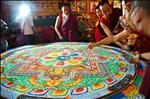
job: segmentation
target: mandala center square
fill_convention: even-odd
[[[70,58],[70,56],[58,56],[56,59],[61,61],[65,60],[69,60]]]

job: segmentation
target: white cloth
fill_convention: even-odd
[[[67,20],[68,22],[69,17],[70,16],[63,13],[62,16],[62,27],[65,23],[66,25]]]
[[[34,32],[32,28],[34,25],[32,16],[28,16],[26,17],[20,18],[18,21],[20,25],[21,30],[25,33],[23,34],[26,35],[34,34]]]
[[[26,19],[26,21],[24,27],[24,35],[27,35],[34,34],[32,27],[34,26],[33,22],[33,18],[30,16],[29,15]]]

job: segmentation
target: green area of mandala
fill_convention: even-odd
[[[112,75],[114,75],[119,71],[120,65],[116,64],[108,64],[106,65],[109,71]]]
[[[32,85],[29,83],[28,82],[28,81],[30,77],[31,76],[9,76],[11,75],[7,76],[7,74],[6,75],[6,76],[9,80],[15,82],[13,83],[19,84],[19,85],[28,87],[29,86],[33,88],[40,88],[40,87]],[[95,81],[99,81],[98,80],[101,82],[105,80],[104,78],[106,77],[101,77],[94,79],[96,78],[90,77],[83,77],[82,81],[84,81],[80,83],[78,87],[78,85],[76,86],[74,86],[74,88],[85,87],[83,86],[88,86],[95,83]],[[41,83],[45,84],[45,80],[44,82],[43,80],[39,78],[37,81],[37,83],[43,84]],[[5,70],[6,70],[5,72],[6,74],[9,69],[7,68],[6,68]],[[70,83],[72,81],[68,82],[70,81],[65,81],[66,83]],[[9,64],[10,68],[12,66],[12,67],[16,65],[12,65],[12,63],[11,66]],[[60,89],[62,89],[61,86]],[[69,89],[71,88],[70,86]]]
[[[91,77],[93,76],[89,77],[83,76],[82,79],[82,81],[78,84],[72,86],[66,87],[63,85],[68,84],[69,84],[75,81],[72,79],[65,81],[64,81],[56,88],[60,90],[66,89],[70,90],[69,89],[77,88],[88,87],[92,85],[97,83],[102,82],[107,79],[109,78],[109,76],[99,77],[95,77],[97,78]],[[18,85],[23,86],[30,88],[38,89],[42,89],[44,88],[39,86],[33,85],[29,82],[30,76],[6,76],[7,79],[13,82]],[[38,78],[36,81],[37,83],[46,85],[46,81],[44,79]]]
[[[82,81],[78,84],[74,86],[69,87],[66,89],[79,88],[87,86],[90,86],[92,84],[99,83],[97,82],[102,82],[107,79],[109,78],[109,76],[105,76],[94,78],[93,76],[89,77],[85,77],[87,76],[83,77],[82,76]],[[40,88],[41,90],[42,87],[31,85],[33,84],[29,83],[29,80],[30,76],[9,76],[11,75],[7,76],[7,74],[5,75],[8,80],[9,78],[9,80],[14,82],[15,83],[21,85],[19,86],[24,86],[28,87],[29,86],[33,88]],[[42,84],[46,84],[45,80],[44,80],[40,78],[38,78],[36,82]],[[72,78],[70,81],[64,81],[63,80],[62,85],[65,84],[73,82]],[[66,87],[61,87],[60,85],[59,89],[63,89],[64,88],[65,90]]]
[[[111,50],[111,48],[109,51],[105,51],[109,49],[107,49],[101,48],[103,49],[98,50],[98,52],[102,55],[108,56],[112,56],[120,54],[121,53],[117,53],[115,50]],[[114,52],[114,54],[111,53]]]
[[[138,75],[135,79],[135,81],[133,82],[136,86],[140,86],[142,79],[142,77]]]
[[[7,72],[15,67],[16,65],[11,63],[10,61],[7,61],[5,65],[4,72],[5,75],[7,75]]]

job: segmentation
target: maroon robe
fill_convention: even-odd
[[[77,21],[75,17],[71,14],[69,14],[69,18],[65,24],[63,26],[62,23],[63,19],[62,18],[62,12],[59,16],[59,20],[61,24],[61,32],[63,37],[65,41],[75,42],[79,42],[80,40],[80,35],[79,34]]]
[[[141,53],[150,52],[150,37],[149,37],[142,32],[137,32],[138,36],[139,35],[135,44],[134,45],[134,50],[139,51]],[[135,33],[136,33],[136,32],[135,31]]]
[[[112,14],[107,18],[104,16],[102,16],[101,20],[100,18],[100,22],[106,25],[110,30],[111,31],[113,31],[115,28],[118,22],[119,18],[122,14],[122,13],[121,9],[117,8],[114,8]],[[122,26],[120,26],[118,31],[121,32],[119,31],[124,30],[120,27]],[[120,28],[121,28],[121,29],[120,30]]]
[[[44,26],[42,32],[42,36],[41,34],[43,42],[46,43],[51,42],[55,42],[59,41],[57,34],[55,31],[56,30],[52,27]]]

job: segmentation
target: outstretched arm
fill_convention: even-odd
[[[91,49],[99,45],[108,44],[113,43],[111,42],[116,42],[123,39],[127,38],[128,34],[129,33],[125,30],[121,32],[116,35],[107,37],[102,40],[98,42],[89,44],[88,47],[89,48]]]
[[[59,16],[58,16],[55,23],[55,30],[60,40],[64,39],[63,38],[60,32],[59,27],[60,27]]]
[[[110,36],[114,36],[113,35],[111,31],[106,25],[101,22],[102,23],[100,23],[104,31],[108,37]],[[121,47],[123,47],[123,45],[118,41],[114,43]]]
[[[147,53],[143,53],[142,52],[141,57],[147,60],[150,60],[150,52],[145,52]]]

